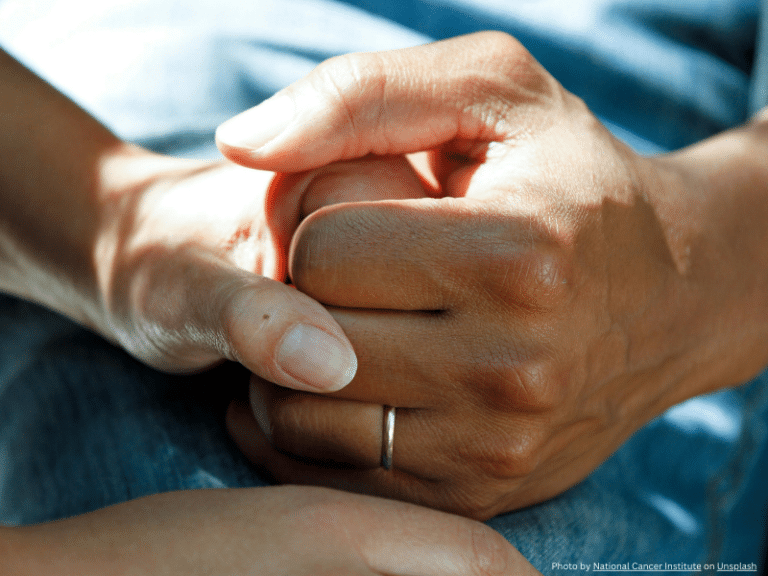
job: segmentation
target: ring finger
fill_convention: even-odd
[[[276,449],[297,458],[323,464],[332,463],[363,469],[380,468],[386,447],[385,409],[383,405],[292,391],[253,376],[250,387],[250,403],[258,425]],[[435,410],[428,408],[396,407],[392,447],[392,468],[425,478],[431,478],[447,464],[441,461],[444,450],[441,446],[445,441],[429,423]]]

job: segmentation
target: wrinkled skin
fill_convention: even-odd
[[[320,484],[404,499],[479,518],[541,502],[578,483],[646,422],[683,399],[744,381],[766,364],[767,270],[765,168],[736,155],[749,147],[765,152],[765,129],[760,122],[666,157],[642,158],[612,137],[578,98],[564,90],[514,39],[499,33],[483,33],[402,51],[336,57],[262,107],[267,111],[288,110],[290,117],[269,140],[242,137],[259,119],[257,107],[221,128],[219,146],[231,159],[250,167],[297,171],[362,157],[321,170],[278,177],[271,192],[271,225],[283,239],[294,233],[289,255],[290,277],[297,288],[328,307],[354,346],[360,365],[352,384],[328,397],[287,391],[254,377],[251,388],[252,414],[229,415],[230,430],[243,451],[281,481]],[[417,199],[344,202],[344,189],[372,189],[376,170],[358,172],[367,155],[393,155],[427,151],[431,172],[412,188]],[[397,406],[393,470],[381,469],[382,405]],[[336,188],[338,196],[323,206],[307,202],[303,213],[288,218],[280,202],[314,190]],[[379,181],[412,182],[383,172]],[[287,154],[302,143],[298,159]]]
[[[272,174],[245,169],[227,162],[208,163],[161,156],[122,142],[87,114],[0,49],[0,245],[0,290],[44,305],[104,335],[152,367],[178,372],[199,371],[225,359],[238,360],[253,372],[281,385],[304,390],[340,389],[352,378],[356,362],[349,342],[329,312],[308,296],[276,279],[286,257],[268,228],[264,206]],[[319,488],[291,486],[232,490],[220,489],[182,491],[153,495],[53,522],[0,528],[0,573],[4,575],[171,574],[284,575],[447,575],[536,574],[535,569],[499,534],[479,523],[409,504]],[[321,354],[303,375],[295,372],[301,352]],[[149,485],[128,483],[124,496],[144,492]],[[112,457],[101,463],[106,476],[121,474],[119,466],[109,469]],[[303,331],[305,342],[289,336],[296,326],[315,327]],[[328,202],[311,194],[294,197],[295,202]],[[232,406],[229,416],[250,415],[250,407]],[[393,163],[393,172],[411,170],[403,159]],[[20,413],[19,430],[28,418]]]

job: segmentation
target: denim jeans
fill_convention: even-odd
[[[156,492],[181,489],[262,486],[268,479],[243,458],[227,435],[222,422],[227,400],[244,392],[248,375],[236,365],[226,365],[192,377],[170,376],[153,371],[96,336],[39,307],[4,296],[0,300],[0,337],[5,344],[0,351],[0,523],[14,524],[32,523],[73,515]],[[557,498],[527,509],[497,517],[488,521],[545,574],[557,574],[595,563],[673,563],[759,562],[765,504],[768,500],[766,430],[768,415],[768,376],[764,376],[749,385],[687,402],[672,409],[638,432],[612,457],[583,482]]]
[[[300,0],[266,0],[243,3],[232,0],[101,2],[80,11],[69,2],[0,0],[0,43],[125,138],[162,152],[199,157],[215,156],[211,133],[217,124],[309,71],[318,61],[338,53],[406,46],[480,29],[498,28],[515,34],[566,87],[580,95],[616,134],[642,152],[653,153],[685,145],[746,120],[749,108],[750,76],[759,10],[758,2],[631,0],[526,0],[401,0],[397,2]],[[167,376],[147,368],[101,339],[54,314],[13,298],[0,296],[0,523],[24,524],[76,514],[148,494],[175,489],[260,486],[269,480],[239,454],[223,428],[224,407],[232,396],[243,394],[248,374],[231,364],[194,377]],[[768,498],[768,374],[748,384],[680,404],[644,427],[588,478],[556,499],[488,521],[545,574],[593,571],[623,563],[685,564],[689,572],[716,572],[717,563],[760,563]],[[280,17],[290,11],[290,24]]]

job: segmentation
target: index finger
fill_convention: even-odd
[[[434,148],[452,140],[487,142],[504,139],[508,134],[521,130],[513,112],[516,107],[535,104],[555,93],[557,83],[515,39],[501,32],[481,32],[417,47],[378,53],[354,54],[333,58],[321,64],[309,75],[261,104],[225,122],[217,131],[217,144],[226,158],[248,167],[290,172],[306,170],[340,160],[362,157],[368,154],[405,154]]]
[[[524,302],[528,288],[521,271],[544,263],[533,261],[538,257],[529,249],[539,234],[524,216],[518,218],[497,209],[496,205],[475,199],[446,197],[438,199],[424,198],[415,200],[383,201],[361,204],[341,204],[322,208],[305,219],[294,235],[289,259],[290,275],[297,288],[323,304],[337,307],[421,311],[445,311],[476,303],[490,294],[503,293],[506,300]]]

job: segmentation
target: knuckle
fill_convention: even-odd
[[[522,253],[490,254],[486,262],[486,279],[489,292],[496,295],[503,305],[514,309],[536,313],[551,311],[566,303],[570,294],[570,263],[568,257],[559,250],[549,250],[533,249]]]
[[[272,445],[278,450],[291,453],[295,450],[297,438],[301,438],[314,429],[313,424],[308,417],[314,411],[306,409],[313,400],[305,394],[295,393],[276,398],[264,407],[269,425],[267,434]]]
[[[250,338],[267,338],[276,318],[281,316],[276,312],[282,304],[281,299],[274,294],[272,281],[259,277],[254,278],[246,274],[241,274],[220,283],[207,293],[212,304],[211,310],[219,311],[220,317],[208,319],[210,324],[221,326],[221,331],[212,335],[215,340],[212,345],[223,351],[228,359],[243,363],[251,359],[244,357],[243,352],[249,348],[248,343]],[[257,325],[257,333],[246,333],[245,326],[252,326],[246,318],[247,310],[261,309],[268,319]],[[264,366],[268,371],[271,366]]]
[[[568,294],[568,263],[566,258],[559,254],[538,254],[530,256],[526,264],[526,272],[523,276],[522,288],[523,296],[540,308],[547,309],[553,309],[564,302]]]
[[[323,62],[310,74],[309,81],[325,105],[325,109],[334,111],[335,115],[330,119],[335,128],[348,133],[350,145],[367,140],[356,136],[377,130],[382,124],[383,104],[386,91],[387,74],[379,54],[371,53],[351,53],[333,57]],[[371,151],[350,148],[342,155],[349,158],[363,155]],[[360,108],[357,104],[362,101],[376,104]]]
[[[480,40],[483,44],[483,49],[489,63],[503,80],[502,85],[508,98],[512,98],[515,102],[530,100],[538,101],[543,97],[553,97],[558,90],[558,84],[523,45],[511,35],[497,31],[490,31],[482,34]]]
[[[509,353],[504,353],[499,361],[486,360],[484,366],[474,368],[471,389],[476,391],[480,402],[485,409],[504,414],[524,412],[540,412],[553,409],[560,402],[564,385],[562,371],[558,369],[555,360],[536,358],[521,362],[510,357]]]
[[[483,55],[482,60],[474,63],[470,79],[472,85],[468,109],[482,114],[484,126],[493,127],[489,135],[510,142],[528,138],[534,132],[552,126],[555,117],[550,113],[541,113],[543,109],[553,111],[559,108],[566,99],[566,92],[556,79],[550,75],[521,43],[509,35],[499,32],[488,32],[481,37],[479,49]],[[483,102],[478,109],[477,102]],[[535,108],[537,113],[530,112]]]
[[[529,422],[517,427],[514,433],[510,432],[509,423],[489,421],[488,426],[493,426],[493,430],[474,435],[456,447],[456,455],[467,463],[481,483],[490,479],[506,481],[528,476],[538,467],[541,455],[540,450],[543,444],[543,435],[539,428]],[[498,506],[496,500],[488,501],[483,499],[494,492],[493,490],[484,490],[471,501],[470,509],[486,510]]]
[[[554,360],[548,359],[531,359],[521,365],[507,369],[507,384],[512,389],[508,392],[514,399],[517,410],[523,410],[533,412],[539,412],[553,409],[559,404],[564,386],[563,377]]]
[[[336,130],[344,130],[355,134],[359,130],[356,117],[352,112],[352,87],[358,83],[358,70],[352,55],[344,55],[334,57],[321,63],[311,74],[309,79],[317,94],[315,95],[323,101],[323,108],[334,113],[330,120]]]
[[[345,98],[357,79],[359,58],[357,54],[345,54],[330,58],[320,63],[309,76],[320,93],[331,99]]]
[[[537,62],[528,50],[524,47],[522,43],[513,36],[507,33],[500,31],[486,31],[478,34],[478,41],[482,43],[483,53],[488,55],[490,61],[496,62],[499,65],[508,67],[510,62],[514,62],[518,65],[531,66]]]
[[[476,460],[476,464],[482,473],[493,478],[507,479],[527,476],[535,470],[538,464],[538,452],[539,444],[533,433],[519,434],[514,438],[505,436],[490,442],[486,440],[485,444],[481,449]]]

